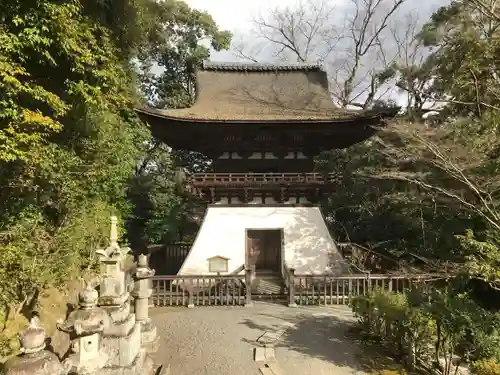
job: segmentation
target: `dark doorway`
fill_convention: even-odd
[[[281,258],[283,238],[283,233],[282,229],[246,229],[246,261],[248,265],[255,265],[256,272],[281,272]]]

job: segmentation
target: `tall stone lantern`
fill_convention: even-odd
[[[33,317],[30,321],[29,326],[20,335],[21,354],[8,360],[3,366],[0,366],[0,374],[9,375],[29,375],[33,374],[42,375],[67,375],[71,369],[67,366],[63,366],[56,355],[52,352],[45,349],[47,340],[45,331],[40,324],[38,317]]]
[[[69,315],[66,321],[58,323],[57,328],[60,330],[69,334],[71,342],[71,354],[65,359],[64,364],[71,369],[72,373],[77,374],[92,374],[104,367],[108,359],[108,355],[101,349],[102,337],[103,330],[109,325],[109,317],[107,312],[97,306],[98,294],[96,290],[88,283],[86,289],[80,292],[78,297],[79,301],[79,307]]]
[[[98,305],[107,312],[111,323],[103,330],[103,347],[109,358],[103,371],[109,372],[119,368],[128,368],[142,366],[141,361],[145,361],[145,354],[141,352],[141,325],[136,320],[135,314],[130,311],[130,289],[133,283],[128,283],[124,267],[126,256],[131,250],[127,247],[120,247],[118,243],[117,219],[114,215],[111,219],[110,244],[106,249],[96,250],[101,262],[105,267],[104,276],[101,281]]]
[[[152,294],[151,283],[149,278],[155,275],[155,270],[149,268],[147,257],[142,253],[138,258],[136,269],[134,276],[135,281],[133,290],[131,294],[134,298],[134,304],[136,319],[141,325],[141,344],[148,352],[153,353],[158,350],[159,338],[157,335],[157,329],[149,317],[149,298]]]

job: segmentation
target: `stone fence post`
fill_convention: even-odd
[[[295,301],[295,269],[293,268],[289,268],[288,271],[288,277],[289,297],[289,301],[288,306],[291,307],[297,307],[297,305]]]
[[[252,266],[247,266],[245,269],[245,279],[246,293],[245,306],[249,307],[253,307],[252,296],[252,284],[254,277],[255,269],[255,265],[250,265]]]
[[[155,270],[149,268],[147,256],[143,254],[140,254],[138,260],[136,270],[134,275],[135,283],[132,295],[134,298],[134,309],[137,323],[138,321],[141,326],[141,346],[151,353],[157,351],[159,343],[159,338],[157,334],[157,329],[149,317],[149,299],[152,294],[151,282],[150,277],[154,276]]]

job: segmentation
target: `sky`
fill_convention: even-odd
[[[184,0],[190,5],[195,8],[206,11],[211,14],[218,25],[220,29],[232,31],[234,35],[239,37],[249,33],[252,26],[252,17],[259,15],[265,15],[268,10],[280,7],[292,6],[297,4],[298,0]],[[405,11],[418,10],[420,17],[428,18],[437,7],[447,4],[451,0],[408,0],[403,6]],[[212,53],[211,60],[218,61],[234,61],[238,60],[232,50]],[[343,4],[350,2],[349,0],[331,0],[332,3]]]
[[[189,0],[185,0],[191,7],[206,11],[211,14],[220,29],[232,31],[233,35],[233,40],[252,40],[251,30],[253,26],[252,19],[260,15],[265,18],[266,14],[269,10],[288,6],[292,7],[301,0]],[[431,14],[441,6],[449,4],[450,0],[407,0],[398,10],[402,15],[417,11],[420,22],[428,20]],[[237,61],[242,61],[249,62],[237,57],[235,51],[230,49],[227,51],[218,52],[212,51],[210,59],[213,61],[232,62]],[[352,4],[351,0],[326,0],[331,4],[338,6]],[[394,94],[394,99],[401,105],[405,105],[406,96],[398,94]],[[260,56],[258,61],[265,61],[266,56]]]
[[[233,31],[237,30],[242,31],[246,29],[250,29],[252,16],[267,9],[282,6],[293,5],[297,0],[209,0],[186,0],[188,4],[195,8],[209,12],[221,28]]]
[[[296,0],[185,0],[188,4],[195,8],[206,11],[214,18],[220,29],[232,31],[234,35],[244,35],[249,32],[252,27],[252,18],[259,14],[264,14],[267,10],[279,7],[296,4]],[[212,52],[211,56],[211,60],[228,62],[238,60],[233,51],[229,50],[230,51]]]
[[[264,12],[269,9],[286,6],[292,6],[297,3],[297,0],[249,0],[245,1],[241,0],[184,0],[190,5],[195,8],[209,12],[213,17],[219,26],[223,29],[243,31],[246,29],[250,29],[252,16]],[[409,0],[405,7],[425,10],[449,3],[449,0]],[[348,2],[345,0],[337,0],[331,2],[340,4]]]

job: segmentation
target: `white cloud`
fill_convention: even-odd
[[[220,28],[232,31],[241,31],[251,28],[251,21],[253,16],[259,13],[278,6],[294,5],[297,1],[295,0],[253,0],[249,1],[235,0],[187,0],[186,2],[193,7],[210,13]]]

